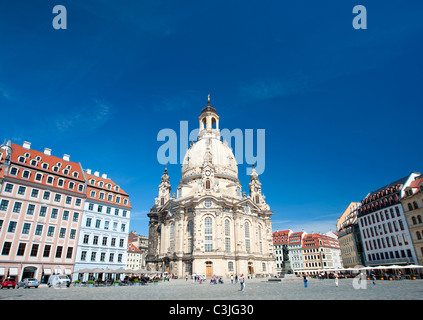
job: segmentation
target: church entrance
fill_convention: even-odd
[[[248,274],[252,274],[250,275],[254,274],[254,267],[252,266],[252,262],[249,262],[248,265]]]
[[[206,261],[206,277],[211,277],[212,275],[212,262],[210,261]]]

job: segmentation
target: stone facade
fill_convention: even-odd
[[[242,187],[238,178],[238,166],[231,149],[226,142],[222,142],[219,129],[219,117],[209,101],[199,117],[199,128],[198,141],[191,144],[185,156],[182,166],[181,179],[177,188],[177,196],[172,195],[167,168],[162,176],[158,196],[148,216],[150,220],[149,229],[149,247],[146,262],[147,269],[169,273],[182,277],[193,274],[203,274],[207,276],[219,276],[228,277],[232,274],[253,274],[257,276],[267,276],[276,272],[275,260],[273,254],[271,212],[265,200],[257,174],[254,167],[251,174],[249,187],[250,195],[241,192]]]

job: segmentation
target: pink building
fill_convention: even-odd
[[[33,277],[45,283],[51,274],[71,274],[73,270],[80,224],[86,196],[86,184],[83,172],[80,164],[71,161],[69,156],[64,154],[62,158],[51,155],[51,150],[46,148],[43,152],[30,149],[31,143],[24,142],[22,146],[8,142],[7,146],[0,149],[0,279],[10,276],[14,277],[18,281],[26,277]]]

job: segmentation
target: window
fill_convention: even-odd
[[[66,228],[61,228],[59,234],[59,238],[65,238],[66,230]]]
[[[6,183],[4,190],[4,192],[12,192],[13,186],[12,184],[8,183]]]
[[[231,251],[230,244],[230,223],[229,219],[226,219],[224,223],[225,227],[225,252],[228,253]]]
[[[89,235],[85,234],[83,240],[83,244],[88,244],[89,242]]]
[[[37,196],[38,198],[39,190],[37,189],[32,189],[31,196],[32,197],[36,198]]]
[[[18,246],[17,254],[15,255],[19,256],[23,256],[25,251],[26,243],[19,243],[19,248]]]
[[[211,252],[213,250],[212,237],[213,236],[205,236],[205,252]]]
[[[67,221],[69,216],[69,211],[65,210],[63,212],[62,219],[63,221]]]
[[[193,222],[191,219],[188,223],[188,245],[187,249],[188,253],[192,253],[193,251]]]
[[[100,228],[101,220],[100,219],[96,219],[95,228]]]
[[[86,227],[90,227],[91,225],[91,221],[92,219],[91,218],[87,218],[86,221]]]
[[[173,221],[170,225],[170,251],[173,252],[175,248],[174,246],[175,240],[174,242],[174,237],[175,225]]]
[[[205,200],[204,203],[204,207],[209,208],[212,206],[212,201],[210,200]]]
[[[43,199],[45,200],[49,200],[50,196],[50,192],[49,191],[45,191],[43,195]]]
[[[0,211],[6,211],[8,206],[9,200],[2,200],[0,204]]]
[[[79,213],[78,212],[74,212],[73,215],[73,221],[76,222],[77,222],[79,217]]]
[[[42,235],[43,225],[38,225],[36,226],[35,235],[39,235],[40,236]]]
[[[22,195],[26,194],[25,193],[26,187],[22,186],[19,186],[17,194]]]
[[[41,207],[40,208],[39,216],[45,217],[44,216],[46,215],[47,207],[43,207],[45,206]]]
[[[13,212],[16,213],[20,213],[21,208],[22,204],[23,203],[17,202],[16,201],[13,208]]]
[[[57,246],[56,250],[56,254],[55,257],[57,258],[61,258],[63,247],[61,246]]]
[[[10,175],[12,175],[16,176],[18,172],[18,169],[16,167],[12,167],[14,168],[11,168],[10,173]]]
[[[24,172],[23,170],[22,178],[27,179],[29,179],[30,175],[30,172],[26,170]]]
[[[66,202],[65,200],[66,204],[71,204],[72,200],[72,197],[68,196],[66,198]]]
[[[36,257],[38,252],[39,244],[33,244],[31,249],[30,256],[32,257]]]
[[[71,239],[75,239],[76,233],[76,229],[71,229],[69,238]]]
[[[246,251],[247,253],[251,253],[250,244],[250,227],[248,222],[247,221],[244,223],[245,233],[245,239]]]
[[[64,180],[62,179],[58,179],[58,181],[57,185],[60,187],[62,187],[64,184]]]
[[[37,173],[35,177],[35,181],[41,181],[42,179],[42,174],[38,173]]]
[[[51,226],[49,226],[47,234],[47,236],[52,237],[53,237],[54,233],[54,231],[55,227]]]
[[[22,231],[22,234],[29,234],[30,228],[30,223],[24,223]]]
[[[67,259],[71,259],[72,258],[73,248],[74,247],[68,247],[66,257]]]
[[[35,206],[36,205],[30,204],[29,203],[26,214],[31,215],[33,215],[34,214]]]
[[[61,198],[61,195],[59,194],[55,194],[54,202],[55,201],[56,202],[60,202]]]
[[[56,219],[57,219],[58,210],[57,208],[53,208],[51,214],[51,218]]]
[[[49,257],[50,252],[51,248],[51,245],[45,245],[43,255],[43,257]]]
[[[205,223],[205,234],[212,234],[212,219],[210,217],[206,217],[204,221]]]
[[[11,246],[12,243],[10,242],[4,242],[2,250],[2,253],[0,254],[5,255],[9,255],[10,250]]]

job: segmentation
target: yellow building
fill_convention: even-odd
[[[341,217],[338,218],[337,227],[339,244],[340,246],[343,265],[345,268],[352,267],[363,264],[361,257],[361,242],[359,239],[359,232],[357,222],[357,210],[361,204],[360,202],[351,202],[350,204],[344,212]]]

